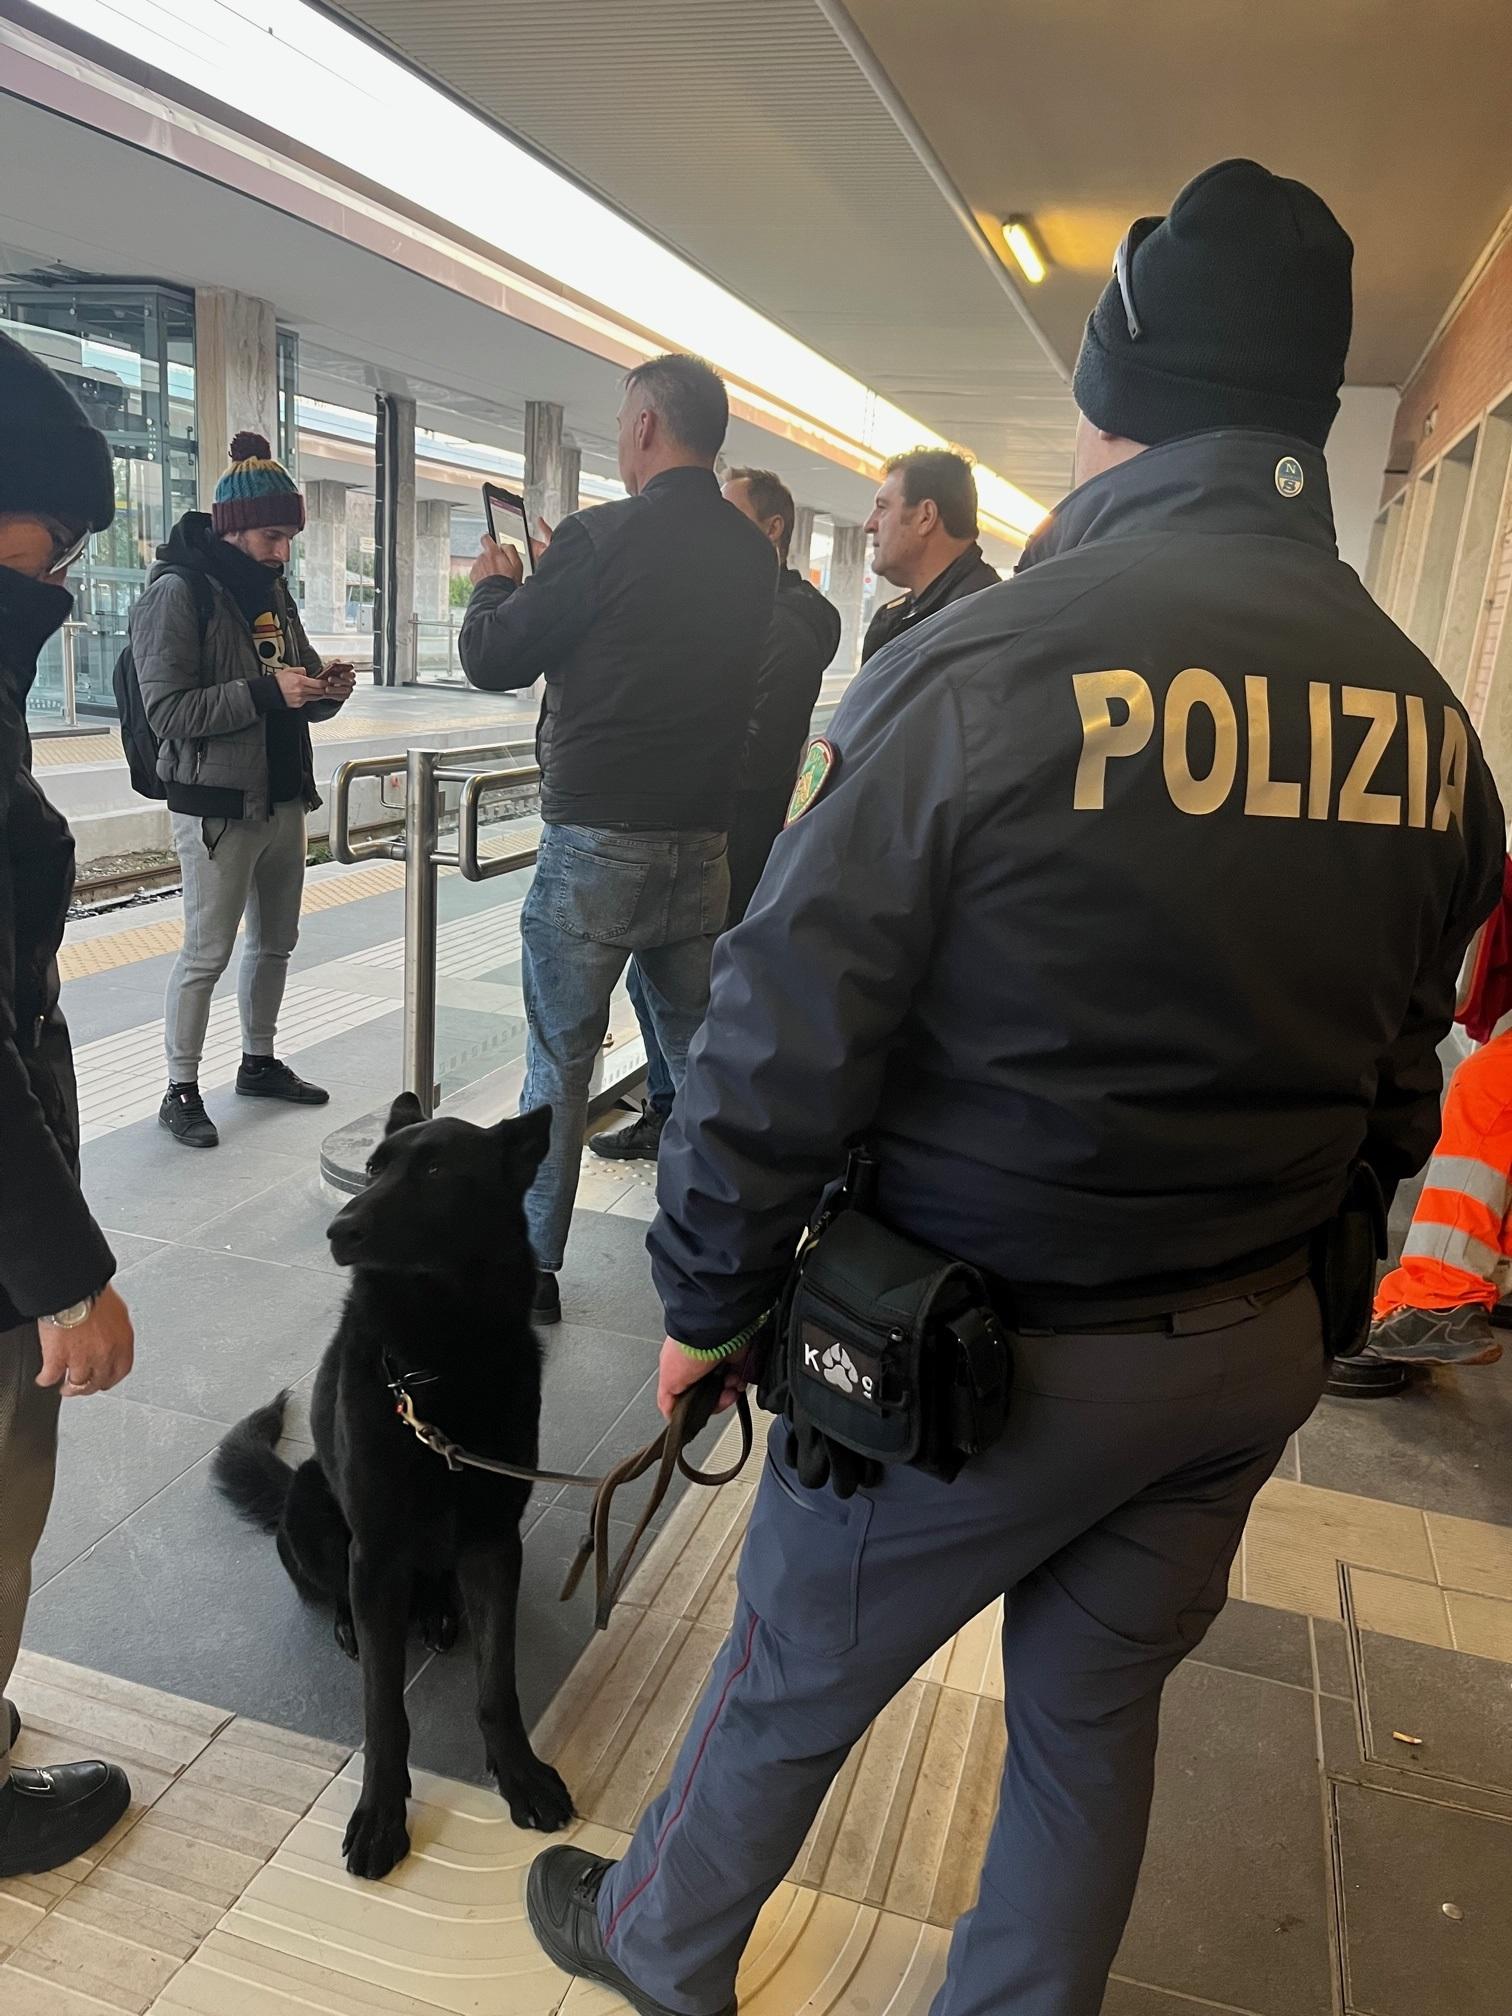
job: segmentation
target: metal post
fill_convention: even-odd
[[[433,1114],[436,1101],[435,1066],[437,972],[438,889],[435,856],[439,826],[438,790],[434,773],[441,751],[413,747],[408,751],[405,817],[405,949],[403,1019],[404,1088],[416,1095],[427,1117]]]
[[[76,635],[88,627],[84,622],[69,620],[64,623],[60,640],[62,669],[62,725],[69,727],[77,726],[76,690],[77,686]]]

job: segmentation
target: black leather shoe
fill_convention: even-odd
[[[256,1066],[250,1066],[244,1061],[238,1070],[235,1089],[242,1096],[274,1099],[293,1104],[317,1106],[329,1103],[328,1091],[299,1078],[289,1066],[274,1059],[269,1059]]]
[[[0,1787],[0,1879],[47,1872],[64,1866],[103,1839],[127,1811],[130,1801],[129,1783],[121,1769],[97,1760],[36,1769],[12,1769],[7,1783]]]
[[[616,1130],[595,1135],[588,1144],[595,1155],[605,1159],[657,1161],[660,1141],[667,1116],[649,1107],[628,1124]]]
[[[527,1882],[527,1911],[533,1931],[544,1952],[563,1972],[607,1986],[642,2016],[679,2016],[676,2012],[637,1989],[606,1952],[598,1919],[598,1897],[605,1877],[615,1865],[611,1860],[568,1846],[548,1848],[531,1866]],[[737,2005],[733,2000],[720,2016],[736,2016]]]
[[[6,1701],[4,1705],[7,1711],[9,1728],[8,1741],[8,1747],[13,1749],[21,1733],[22,1723],[19,1711],[13,1703]]]
[[[194,1148],[214,1148],[220,1144],[218,1130],[206,1111],[197,1085],[171,1085],[160,1107],[159,1122],[182,1145]]]
[[[562,1316],[559,1286],[555,1274],[542,1271],[537,1273],[532,1306],[532,1321],[538,1325],[545,1326],[560,1324]]]

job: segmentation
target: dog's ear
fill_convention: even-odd
[[[551,1107],[543,1105],[523,1115],[501,1121],[492,1131],[505,1149],[507,1163],[517,1172],[523,1184],[528,1187],[544,1158],[550,1143],[552,1120]]]
[[[391,1107],[385,1127],[385,1138],[401,1130],[424,1122],[426,1117],[418,1096],[407,1090],[398,1096]]]

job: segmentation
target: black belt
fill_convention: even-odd
[[[1016,1333],[1027,1335],[1081,1334],[1086,1335],[1194,1334],[1227,1328],[1247,1320],[1307,1277],[1310,1265],[1309,1248],[1303,1247],[1268,1266],[1177,1298],[1180,1306],[1172,1307],[1169,1289],[1162,1304],[1150,1296],[1122,1297],[1115,1291],[1102,1295],[1005,1289],[1002,1314]]]

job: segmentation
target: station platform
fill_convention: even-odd
[[[66,1001],[78,1043],[88,1193],[115,1243],[139,1335],[138,1370],[119,1392],[65,1408],[61,1470],[14,1693],[26,1722],[21,1762],[103,1753],[127,1766],[138,1803],[98,1852],[50,1878],[0,1884],[0,2010],[7,2016],[435,2016],[604,2016],[618,2004],[554,1973],[523,1921],[522,1879],[541,1839],[517,1832],[483,1780],[467,1648],[411,1665],[414,1854],[381,1886],[348,1880],[338,1858],[361,1723],[358,1673],[288,1584],[269,1544],[238,1522],[209,1487],[208,1456],[226,1426],[286,1384],[305,1397],[343,1293],[323,1240],[333,1205],[317,1174],[323,1137],[393,1095],[399,1081],[400,868],[314,870],[280,1048],[333,1093],[328,1109],[274,1109],[230,1096],[238,1046],[229,988],[215,1008],[204,1086],[224,1143],[213,1155],[186,1153],[158,1128],[162,988],[181,922],[172,900],[73,923],[65,949]],[[1327,1401],[1291,1445],[1253,1514],[1226,1612],[1168,1690],[1150,1851],[1105,2016],[1504,2016],[1512,1938],[1512,1360],[1420,1382],[1385,1402]],[[991,1612],[930,1661],[859,1745],[753,1944],[740,1992],[745,2016],[924,2016],[942,1977],[950,1923],[971,1901],[1012,1716]],[[666,1775],[731,1612],[735,1563],[757,1472],[720,1492],[675,1496],[607,1634],[593,1635],[590,1598],[556,1601],[583,1519],[564,1491],[538,1493],[528,1515],[519,1658],[525,1713],[578,1800],[581,1840],[612,1854]],[[602,1468],[652,1434],[659,1318],[643,1248],[652,1172],[588,1158],[562,1286],[567,1321],[547,1336],[542,1458],[554,1467]],[[458,1092],[523,1050],[517,935],[524,874],[474,886],[443,875],[437,1067]]]

